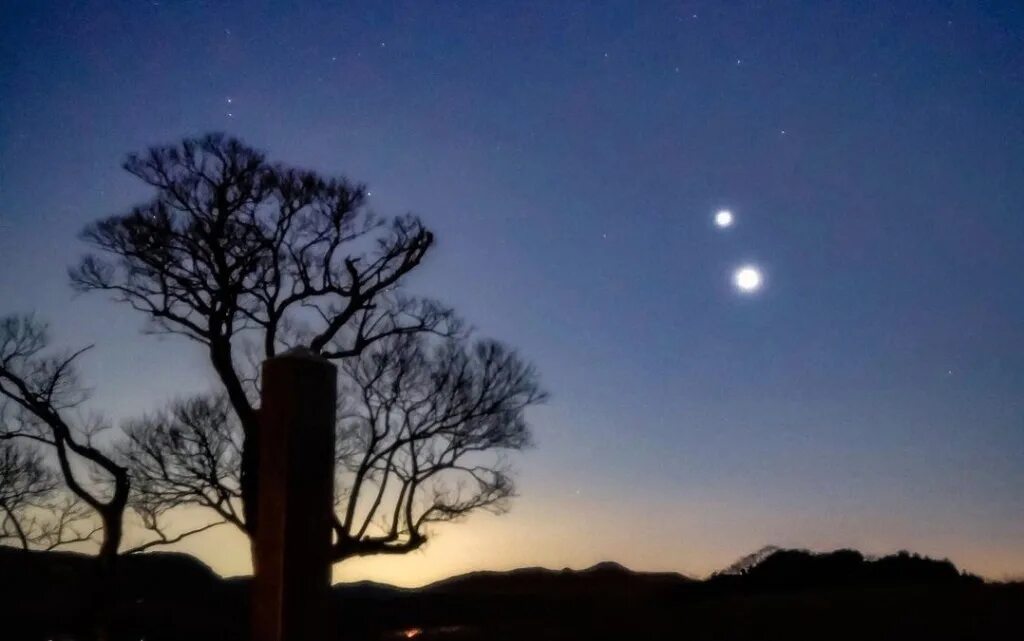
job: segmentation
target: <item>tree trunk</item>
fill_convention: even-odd
[[[210,344],[211,361],[225,388],[228,398],[242,427],[243,433],[243,443],[240,470],[240,485],[246,531],[252,539],[257,527],[259,470],[258,411],[253,408],[235,371],[230,344],[221,339]]]
[[[243,515],[250,545],[254,574],[256,569],[255,536],[258,513],[259,471],[259,453],[258,440],[255,434],[246,434],[243,440],[240,477],[240,484]]]
[[[113,625],[117,607],[118,591],[117,563],[119,549],[123,531],[123,510],[116,513],[101,513],[103,528],[103,539],[96,560],[96,590],[93,596],[94,632],[97,641],[108,641],[113,638]]]

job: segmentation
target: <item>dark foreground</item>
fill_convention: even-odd
[[[431,639],[500,641],[620,639],[764,640],[965,639],[987,640],[1021,638],[1021,618],[1024,611],[1024,584],[990,584],[959,572],[951,563],[901,555],[870,561],[849,550],[818,556],[793,550],[761,555],[729,573],[698,582],[676,574],[635,573],[612,563],[581,571],[519,570],[507,573],[472,573],[411,591],[366,582],[336,587],[338,639]],[[147,554],[122,560],[118,600],[113,616],[114,639],[157,641],[245,640],[247,580],[223,580],[193,558],[175,554]],[[87,557],[66,553],[27,553],[0,547],[0,638],[10,640],[89,639],[93,628],[91,566]]]

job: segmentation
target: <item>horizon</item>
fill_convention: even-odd
[[[0,191],[0,314],[32,312],[50,323],[55,347],[95,346],[79,366],[93,396],[87,407],[121,424],[217,382],[201,348],[180,337],[145,335],[143,317],[101,295],[72,293],[66,272],[88,248],[76,237],[86,225],[149,199],[154,193],[119,167],[127,154],[216,130],[238,137],[278,161],[368,183],[370,209],[386,217],[414,211],[439,240],[405,289],[450,303],[481,335],[504,341],[535,366],[552,399],[526,412],[537,445],[511,457],[518,489],[508,514],[475,513],[464,522],[439,526],[425,548],[407,555],[349,559],[334,568],[334,581],[370,580],[411,587],[471,571],[529,566],[582,568],[609,559],[635,570],[702,576],[766,545],[817,550],[849,548],[880,555],[908,549],[993,580],[1024,577],[1024,221],[1024,8],[981,2],[762,7],[755,3],[613,2],[597,7],[537,2],[475,6],[312,2],[299,9],[244,8],[241,4],[86,2],[70,6],[18,4],[0,24]],[[242,534],[225,525],[166,548],[193,554],[224,577],[249,572],[249,548]],[[203,523],[204,515],[191,508],[176,516],[182,527]]]
[[[976,575],[958,565],[954,559],[933,557],[919,554],[911,550],[904,550],[883,554],[872,554],[850,548],[839,548],[827,550],[814,550],[803,548],[784,548],[772,545],[766,545],[750,554],[739,557],[731,564],[705,575],[692,575],[672,569],[637,569],[611,559],[602,560],[589,565],[556,567],[539,565],[519,566],[500,569],[480,568],[432,579],[426,582],[408,585],[377,580],[370,578],[356,578],[332,581],[332,587],[368,584],[398,589],[414,590],[429,587],[455,579],[479,575],[500,575],[536,571],[556,574],[565,572],[580,573],[608,569],[636,575],[675,575],[687,581],[702,582],[724,573],[734,564],[748,557],[768,551],[761,561],[777,552],[790,552],[807,553],[813,556],[825,556],[841,552],[853,552],[862,556],[863,560],[869,562],[904,555],[924,560],[949,563],[962,575],[974,576],[990,583],[1024,583],[1024,577],[1007,577],[1000,579]],[[138,554],[148,554],[176,556],[198,564],[224,580],[253,578],[251,573],[223,575],[219,573],[202,559],[193,554],[168,548],[155,548]],[[89,557],[89,553],[69,549],[60,551]],[[0,549],[21,550],[16,547],[0,544]],[[34,550],[37,553],[48,554],[51,552]]]

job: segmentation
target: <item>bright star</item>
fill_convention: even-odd
[[[734,217],[731,211],[722,209],[716,213],[714,219],[715,225],[720,228],[726,228],[731,227],[734,221]]]
[[[761,287],[763,283],[763,277],[761,271],[756,267],[748,265],[740,268],[735,271],[733,277],[734,284],[741,293],[752,293],[758,291]]]

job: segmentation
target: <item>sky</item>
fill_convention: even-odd
[[[552,400],[529,415],[538,445],[515,459],[520,494],[507,516],[480,515],[438,530],[425,549],[408,556],[345,562],[334,576],[415,585],[468,570],[532,565],[582,567],[611,558],[633,568],[704,575],[768,544],[824,550],[848,546],[877,554],[906,549],[944,558],[995,579],[1024,574],[1024,6],[1002,2],[366,2],[244,3],[194,0],[38,2],[13,0],[0,7],[0,313],[33,311],[50,322],[56,343],[97,345],[81,365],[94,393],[91,408],[119,421],[210,385],[214,379],[200,349],[179,338],[142,335],[142,317],[97,295],[73,296],[65,271],[86,249],[75,236],[88,222],[123,211],[152,195],[119,167],[127,153],[215,130],[234,134],[279,160],[369,183],[372,208],[383,215],[417,212],[437,234],[437,247],[409,282],[410,290],[449,302],[483,334],[512,344],[538,367]],[[247,547],[225,527],[180,545],[226,575],[247,572]],[[732,272],[750,263],[764,276],[756,293],[737,291]],[[734,225],[717,229],[712,218],[723,207],[734,214]]]

